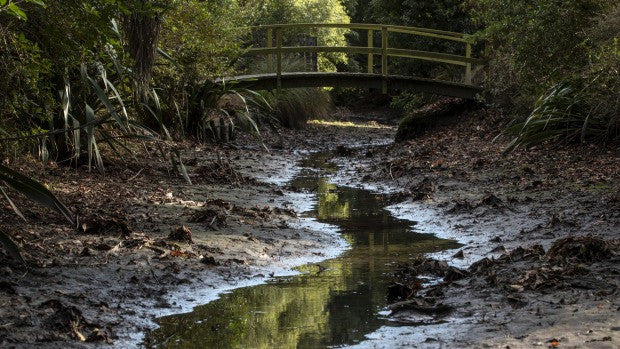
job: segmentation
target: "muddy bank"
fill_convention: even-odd
[[[129,161],[110,158],[105,176],[54,165],[45,171],[24,169],[54,190],[82,218],[79,228],[66,227],[58,217],[15,196],[15,201],[30,222],[20,223],[6,204],[1,213],[3,226],[22,247],[28,266],[21,265],[1,254],[0,301],[3,321],[0,327],[0,342],[7,347],[41,346],[54,347],[79,347],[96,345],[137,346],[144,332],[154,326],[153,317],[190,310],[192,306],[206,303],[223,290],[262,282],[270,277],[290,273],[290,267],[335,256],[346,246],[330,227],[297,216],[296,210],[303,210],[312,200],[309,195],[277,186],[291,179],[298,169],[296,162],[308,152],[342,142],[353,144],[379,144],[388,140],[389,131],[345,135],[337,128],[314,125],[302,131],[287,132],[283,142],[269,143],[270,135],[265,134],[266,144],[273,150],[267,153],[258,143],[241,138],[235,145],[202,147],[186,146],[183,154],[193,185],[188,185],[171,171],[169,164],[155,157]]]
[[[486,258],[493,260],[536,245],[546,252],[555,244],[570,236],[594,236],[614,245],[620,236],[620,152],[617,147],[574,146],[566,149],[535,149],[502,154],[508,139],[493,140],[501,130],[503,118],[485,110],[461,115],[459,123],[441,127],[412,141],[367,149],[355,153],[354,160],[342,159],[350,163],[359,184],[392,191],[396,204],[390,207],[397,216],[420,221],[442,238],[453,238],[464,244],[464,248],[429,255],[450,265],[465,269]],[[562,347],[613,347],[619,339],[617,248],[607,258],[579,265],[581,272],[566,276],[565,289],[554,288],[522,292],[518,282],[498,286],[488,282],[487,275],[474,274],[463,284],[456,282],[442,291],[442,302],[455,311],[437,315],[404,310],[394,315],[394,321],[406,325],[400,328],[383,328],[368,336],[370,340],[359,347],[390,347],[394,344],[405,346],[440,347],[453,343],[459,347],[498,346],[523,347],[548,346],[551,339],[558,339]],[[497,268],[518,274],[517,261],[511,259]],[[560,282],[549,276],[549,283]]]

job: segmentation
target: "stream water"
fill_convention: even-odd
[[[159,328],[149,333],[146,342],[151,347],[164,348],[313,348],[345,346],[363,341],[366,335],[384,326],[399,326],[385,317],[386,290],[398,265],[420,254],[459,247],[454,240],[437,239],[434,235],[415,232],[415,222],[396,218],[385,208],[388,197],[362,189],[335,185],[329,182],[329,174],[336,169],[328,153],[315,153],[303,162],[304,169],[288,184],[293,188],[316,193],[317,202],[313,210],[303,213],[323,222],[337,226],[344,239],[350,244],[350,248],[339,257],[316,264],[311,264],[298,268],[300,275],[275,278],[262,285],[236,289],[207,304],[195,308],[192,312],[158,319]]]

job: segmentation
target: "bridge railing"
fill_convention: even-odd
[[[472,85],[472,65],[483,64],[483,61],[472,57],[472,50],[473,40],[465,34],[439,30],[423,28],[389,25],[354,23],[343,24],[335,23],[302,23],[298,24],[280,24],[255,26],[250,29],[267,31],[267,47],[251,47],[245,54],[252,54],[267,55],[268,69],[274,72],[273,59],[274,55],[276,59],[275,71],[277,78],[277,87],[281,89],[282,61],[283,54],[298,53],[316,53],[339,52],[350,54],[368,54],[368,63],[367,70],[369,74],[374,74],[374,55],[381,56],[381,75],[387,77],[389,72],[388,57],[399,57],[451,64],[464,67],[464,84]],[[293,46],[287,47],[283,46],[283,31],[293,29],[313,29],[316,28],[332,28],[362,30],[367,30],[367,46]],[[389,33],[398,33],[457,42],[462,43],[465,47],[465,56],[444,53],[389,47]],[[381,47],[374,47],[374,31],[381,32]],[[387,86],[384,82],[383,91],[387,91]],[[274,44],[274,33],[275,35],[275,47]]]

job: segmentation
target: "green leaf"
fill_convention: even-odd
[[[61,93],[61,105],[64,124],[65,130],[69,129],[69,118],[70,96],[70,86],[67,81],[63,90]],[[68,133],[64,133],[65,137],[68,142],[69,137]]]
[[[8,5],[8,9],[10,13],[19,18],[25,20],[27,19],[26,13],[21,10],[18,6],[13,3],[11,3]]]
[[[94,136],[94,126],[92,123],[95,118],[93,109],[86,103],[85,110],[87,124],[89,124],[85,130],[87,134],[88,169],[90,173],[92,169],[93,145],[94,141],[95,143]]]
[[[108,97],[95,80],[87,75],[87,78],[91,83],[99,99],[104,105],[107,109],[110,114],[113,117],[124,132],[128,132],[125,120],[122,119],[117,113],[111,102]]]
[[[37,4],[37,5],[45,7],[45,3],[41,0],[27,0],[27,2]]]
[[[0,186],[0,191],[8,202],[15,213],[25,222],[27,222],[27,220],[20,210],[17,207],[14,203],[10,198],[2,186]]]
[[[76,225],[76,220],[73,213],[51,192],[47,188],[37,181],[30,178],[5,166],[0,164],[0,180],[18,192],[31,200],[56,211],[62,214],[71,224]]]
[[[73,138],[74,146],[73,144],[75,158],[78,160],[80,156],[81,152],[81,131],[79,127],[81,126],[80,122],[76,119],[72,117],[71,118],[73,123],[73,127],[76,128],[73,132]]]

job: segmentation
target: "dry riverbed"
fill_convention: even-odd
[[[463,248],[438,253],[402,266],[394,277],[396,287],[386,291],[386,303],[406,302],[390,316],[403,327],[382,328],[371,334],[361,347],[481,347],[530,347],[534,345],[568,347],[613,347],[619,342],[617,240],[620,236],[619,150],[584,147],[548,152],[538,150],[501,155],[505,140],[491,142],[500,129],[500,118],[487,111],[470,112],[457,126],[447,126],[407,143],[388,144],[396,129],[373,121],[312,123],[303,131],[286,131],[282,140],[265,131],[265,143],[273,149],[268,153],[257,144],[242,138],[229,146],[184,146],[184,156],[193,185],[188,185],[171,170],[169,164],[157,157],[111,162],[106,176],[60,167],[30,172],[42,180],[82,217],[77,230],[62,224],[60,217],[16,199],[30,223],[20,223],[6,204],[0,212],[1,224],[22,245],[29,267],[21,266],[2,254],[0,261],[0,344],[4,347],[78,347],[106,344],[125,346],[140,344],[141,334],[153,326],[153,317],[188,310],[213,298],[222,290],[262,282],[271,276],[287,273],[292,266],[333,257],[345,247],[332,228],[297,217],[297,211],[305,209],[313,198],[284,185],[298,170],[297,162],[311,151],[332,150],[340,171],[332,176],[341,183],[392,193],[392,214],[416,221],[418,229],[463,243]],[[593,255],[579,255],[588,240],[597,247]],[[567,236],[596,236],[559,245]],[[420,282],[426,276],[443,278],[439,284]]]

